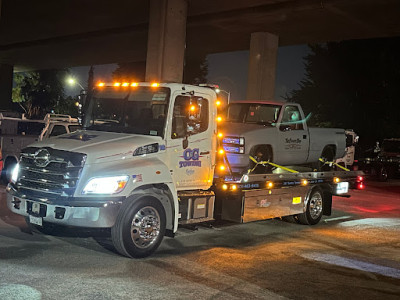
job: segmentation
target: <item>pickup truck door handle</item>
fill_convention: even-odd
[[[210,154],[210,151],[203,151],[205,152],[200,152],[200,155],[206,155]]]
[[[303,135],[303,139],[307,139],[307,135]]]

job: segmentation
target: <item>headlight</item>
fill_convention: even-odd
[[[147,154],[154,153],[158,152],[159,148],[159,147],[158,143],[153,143],[155,144],[150,144],[145,146],[139,147],[134,151],[133,156],[137,156]]]
[[[125,187],[129,179],[129,176],[115,176],[111,177],[99,177],[90,179],[84,188],[81,194],[115,194],[121,192]]]
[[[18,179],[19,175],[19,168],[20,170],[19,164],[18,165],[17,163],[12,171],[11,181],[12,183],[16,183]]]

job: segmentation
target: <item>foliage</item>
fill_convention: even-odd
[[[196,84],[207,83],[208,67],[208,62],[206,56],[199,56],[201,57],[192,58],[187,59],[184,72],[184,82],[191,84]]]
[[[369,143],[388,137],[398,137],[400,130],[400,120],[399,116],[400,108],[399,94],[400,70],[400,38],[362,40],[356,40],[310,46],[312,53],[305,57],[306,77],[300,84],[300,89],[293,90],[287,98],[292,101],[301,103],[306,112],[312,112],[311,124],[319,126],[331,126],[354,129],[360,135],[361,139]]]
[[[43,70],[24,73],[18,73],[14,75],[15,88],[13,88],[12,95],[13,102],[18,102],[23,106],[29,118],[41,118],[48,112],[52,111],[56,106],[63,107],[59,105],[64,101],[64,90],[63,83],[67,74],[67,70]]]
[[[121,81],[125,80],[132,81],[141,82],[145,80],[145,75],[146,67],[145,62],[133,62],[129,63],[119,63],[117,69],[112,73],[113,80],[117,81]]]

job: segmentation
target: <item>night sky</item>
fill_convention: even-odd
[[[245,99],[246,95],[249,51],[239,51],[237,52],[232,52],[208,55],[208,66],[209,70],[208,77],[208,83],[218,84],[222,89],[231,92],[231,100],[236,100]],[[307,55],[309,51],[306,45],[279,47],[278,52],[275,98],[280,100],[287,93],[293,89],[298,88],[298,83],[304,78],[304,66],[303,57]],[[108,82],[112,82],[112,73],[118,65],[114,64],[108,64],[106,65],[99,65],[95,66],[94,76],[96,80],[100,80]],[[71,73],[84,88],[87,84],[89,66],[70,68]],[[66,85],[65,91],[67,95],[73,96],[78,94],[80,90],[79,86],[71,87]]]

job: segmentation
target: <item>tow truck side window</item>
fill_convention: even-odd
[[[207,130],[208,126],[208,109],[209,107],[208,100],[202,97],[190,96],[176,96],[173,112],[172,130],[171,137],[173,139],[179,138],[183,138],[186,136],[194,135]]]

